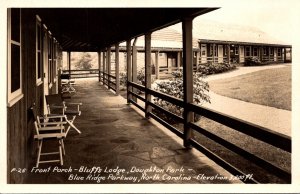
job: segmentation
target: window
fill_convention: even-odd
[[[13,9],[8,9],[8,55],[7,60],[8,58],[7,71],[8,84],[7,91],[7,95],[8,106],[10,107],[17,102],[23,97],[22,88],[22,73],[21,50],[21,10],[18,8],[11,8]]]
[[[253,47],[253,56],[258,56],[258,48],[257,47]]]
[[[263,55],[267,55],[267,50],[265,46],[263,49]]]
[[[274,55],[274,48],[270,48],[270,55]]]
[[[238,52],[239,47],[234,47],[234,49],[235,55],[239,55],[239,50]]]
[[[43,61],[42,56],[42,33],[41,20],[39,16],[37,14],[36,19],[36,84],[39,85],[42,83],[42,59]]]
[[[246,56],[250,56],[250,46],[246,46],[245,49],[245,54]]]
[[[210,56],[218,56],[217,45],[213,44],[211,44],[210,47]]]
[[[202,56],[206,56],[206,44],[201,44],[201,54]]]
[[[280,56],[281,56],[282,52],[282,49],[278,48],[277,51],[277,55]]]

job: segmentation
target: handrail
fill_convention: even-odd
[[[291,138],[288,136],[257,125],[229,115],[212,110],[208,108],[201,107],[197,105],[193,104],[189,104],[188,103],[187,108],[196,113],[220,123],[255,138],[279,148],[288,152],[291,152]]]
[[[176,98],[167,94],[150,89],[142,85],[129,81],[128,82],[128,87],[131,86],[154,96],[195,113],[212,120],[220,123],[233,129],[266,143],[285,151],[291,153],[291,137],[271,130],[238,118],[191,103],[186,103],[181,99]],[[291,173],[249,152],[202,128],[194,123],[190,122],[187,126],[217,143],[257,165],[277,176],[286,180],[291,180]],[[193,139],[189,139],[191,145],[206,155],[234,175],[241,176],[246,176],[243,172],[218,156],[217,155],[200,144]],[[134,96],[149,104],[153,108],[181,122],[185,122],[183,118],[178,116],[151,102],[146,102],[146,99],[133,92],[128,91]],[[185,137],[183,133],[152,112],[149,112],[149,116],[157,121],[177,135],[182,138]],[[131,99],[128,101],[145,112],[145,109]],[[253,179],[241,180],[246,183],[259,183]]]

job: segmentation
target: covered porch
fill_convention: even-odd
[[[147,119],[133,106],[127,104],[126,99],[113,93],[95,79],[88,79],[84,80],[76,80],[77,86],[76,88],[77,92],[71,99],[72,102],[83,102],[82,115],[76,119],[75,124],[83,133],[79,134],[72,129],[65,140],[66,155],[64,157],[64,165],[60,166],[54,163],[50,166],[47,164],[40,165],[38,169],[32,168],[28,168],[26,183],[49,183],[53,184],[60,183],[66,184],[83,183],[87,184],[108,183],[203,183],[240,183],[236,180],[230,180],[231,175],[217,164],[209,159],[203,154],[193,149],[187,149],[183,147],[182,140],[159,124],[151,119]],[[80,172],[82,168],[90,169],[94,167],[99,167],[103,169],[99,174],[106,179],[88,178],[89,173],[85,172]],[[117,168],[124,169],[127,172],[118,174],[108,170]],[[154,171],[143,174],[137,169],[149,169]],[[57,172],[62,169],[66,169],[69,171],[64,173]],[[33,158],[31,167],[34,167],[34,158]],[[96,172],[93,177],[100,176]],[[115,180],[123,176],[124,179]],[[79,177],[84,177],[84,180],[80,180]]]

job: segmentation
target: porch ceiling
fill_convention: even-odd
[[[136,37],[143,34],[148,31],[154,31],[179,22],[181,18],[190,16],[195,17],[217,9],[218,8],[37,8],[35,10],[45,24],[57,40],[62,47],[64,51],[98,51],[106,47],[125,40]]]

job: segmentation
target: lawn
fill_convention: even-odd
[[[210,90],[218,94],[229,97],[252,103],[264,105],[281,109],[291,110],[291,66],[279,68],[264,70],[235,77],[217,80],[211,81],[209,82]]]

